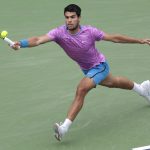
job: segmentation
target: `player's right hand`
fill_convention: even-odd
[[[10,45],[11,48],[15,50],[19,50],[21,46],[20,47],[20,42],[16,41],[15,41],[13,45]]]

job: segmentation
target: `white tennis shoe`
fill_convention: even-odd
[[[150,81],[148,80],[146,81],[145,81],[141,83],[141,87],[143,88],[143,95],[142,96],[146,98],[149,103],[150,103]]]
[[[64,136],[67,131],[62,125],[62,123],[55,123],[54,126],[54,131],[55,133],[54,134],[55,138],[59,141],[61,141],[63,136]]]

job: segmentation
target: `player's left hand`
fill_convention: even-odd
[[[146,44],[150,45],[150,39],[143,39],[142,42],[142,44]]]

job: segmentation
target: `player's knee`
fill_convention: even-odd
[[[86,86],[78,86],[77,88],[76,95],[81,96],[83,96],[87,94],[89,90]]]
[[[110,88],[118,88],[120,83],[120,77],[115,77],[113,81],[111,83]]]
[[[107,83],[107,87],[112,88],[117,88],[118,87],[120,82],[120,78],[119,77],[115,77],[115,78]]]
[[[108,82],[106,86],[109,88],[114,88],[114,83],[112,82]]]

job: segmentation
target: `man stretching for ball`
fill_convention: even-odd
[[[84,76],[78,84],[75,97],[69,110],[67,116],[65,120],[62,124],[56,123],[54,126],[54,130],[56,139],[60,141],[65,134],[67,133],[69,128],[81,109],[84,103],[84,99],[87,93],[92,89],[99,85],[105,86],[111,88],[119,88],[123,89],[132,90],[136,92],[140,95],[144,97],[150,102],[150,81],[148,80],[140,84],[138,84],[124,77],[118,76],[113,76],[109,71],[109,66],[104,55],[99,51],[95,47],[95,41],[109,41],[117,43],[131,43],[146,44],[150,45],[150,39],[138,39],[118,34],[109,34],[102,31],[101,30],[91,26],[84,26],[80,25],[81,13],[81,8],[74,4],[69,4],[64,10],[65,21],[65,25],[63,25],[50,31],[46,34],[38,37],[34,37],[16,42],[12,48],[16,50],[19,49],[19,45],[21,48],[38,46],[38,45],[52,41],[56,42],[58,44],[63,48],[67,55],[71,58],[76,62],[77,62],[81,69],[84,74]]]

